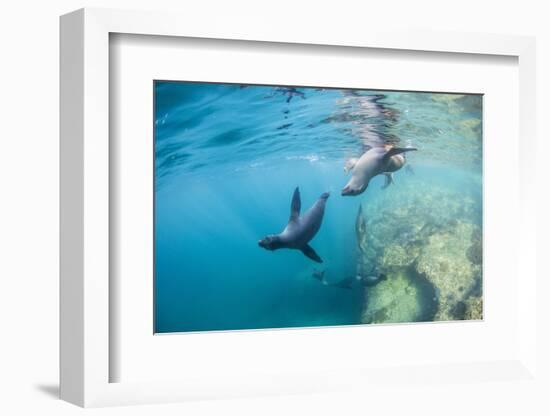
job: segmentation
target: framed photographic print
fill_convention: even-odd
[[[305,35],[297,28],[283,31],[270,25],[241,27],[246,35],[234,33],[229,23],[211,29],[190,18],[170,14],[86,9],[61,17],[61,397],[82,407],[356,389],[376,391],[381,383],[441,383],[464,380],[470,383],[535,380],[536,319],[533,196],[528,149],[534,142],[534,42],[531,38],[469,34],[425,34],[351,30],[329,35],[320,28]]]

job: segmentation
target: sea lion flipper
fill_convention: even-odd
[[[301,199],[300,194],[299,187],[296,187],[293,194],[291,205],[291,209],[289,222],[295,220],[299,217],[301,208]]]
[[[393,176],[393,174],[391,173],[384,173],[385,177],[385,182],[381,189],[386,189],[389,185],[394,183]]]
[[[305,256],[319,263],[320,263],[324,262],[322,260],[310,245],[305,245],[305,246],[301,248],[301,250]]]
[[[358,160],[357,158],[351,158],[347,160],[344,167],[344,173],[346,173],[346,174],[354,168]]]
[[[386,161],[393,156],[406,152],[412,151],[416,151],[417,149],[418,148],[411,147],[401,148],[395,147],[391,147],[386,153],[383,158],[385,162]]]

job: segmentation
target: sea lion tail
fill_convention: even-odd
[[[385,177],[385,182],[381,189],[385,189],[392,184],[394,184],[393,174],[391,173],[384,173]]]

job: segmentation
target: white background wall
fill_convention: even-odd
[[[2,3],[0,11],[0,118],[2,125],[0,132],[0,183],[3,197],[0,206],[0,315],[2,331],[0,335],[0,414],[71,414],[81,412],[78,408],[56,400],[58,368],[58,62],[58,16],[83,6],[172,10],[200,14],[219,13],[230,17],[237,14],[268,16],[280,22],[281,27],[299,24],[306,32],[309,22],[326,22],[327,31],[336,30],[342,25],[368,25],[374,22],[413,28],[536,35],[538,39],[538,115],[539,145],[533,156],[538,159],[538,185],[540,192],[539,254],[548,256],[548,220],[542,216],[548,212],[549,175],[543,165],[550,154],[548,140],[550,130],[547,126],[550,108],[545,95],[550,93],[550,47],[549,12],[545,10],[544,1],[494,1],[464,0],[451,2],[418,0],[403,0],[307,2],[273,0],[268,2],[236,0],[226,2],[205,0],[191,2],[163,0],[90,0],[86,2],[63,0],[21,0]],[[208,415],[232,413],[247,414],[404,414],[515,414],[547,414],[534,398],[542,392],[502,384],[473,388],[465,384],[434,386],[430,389],[389,387],[386,394],[376,397],[345,394],[206,402],[170,405],[94,410],[97,414],[187,414]],[[541,331],[545,353],[550,352],[548,331]],[[549,307],[543,304],[540,309],[544,322],[548,323]],[[545,276],[550,276],[542,255],[539,264]],[[550,293],[550,285],[545,283],[537,290]],[[542,366],[549,362],[543,357]]]

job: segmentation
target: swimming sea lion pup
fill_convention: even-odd
[[[322,221],[327,200],[330,194],[325,191],[309,210],[300,216],[301,202],[299,188],[297,187],[294,192],[292,199],[290,217],[288,224],[281,233],[267,236],[258,242],[259,246],[271,251],[284,248],[296,249],[302,251],[304,255],[317,262],[322,263],[322,260],[314,250],[308,243],[316,235],[320,228]]]
[[[364,192],[372,178],[377,175],[382,174],[386,174],[386,184],[383,186],[386,187],[393,181],[391,173],[400,169],[405,163],[404,152],[415,151],[418,149],[412,147],[400,148],[389,146],[374,147],[365,152],[359,159],[351,159],[346,162],[345,172],[352,170],[352,176],[349,182],[342,190],[342,196],[355,196]]]
[[[325,277],[326,270],[314,270],[311,276],[318,280],[325,286],[329,286],[341,288],[346,289],[353,289],[354,276],[349,276],[335,283],[329,283]]]
[[[386,274],[382,273],[372,273],[367,275],[361,276],[362,275],[357,275],[357,279],[360,283],[361,285],[369,287],[373,286],[384,280],[388,279],[387,278]]]

